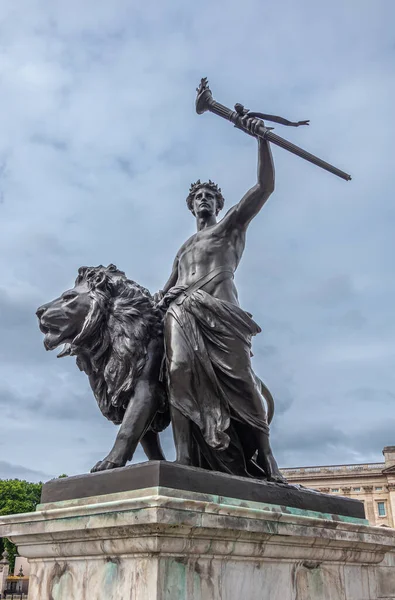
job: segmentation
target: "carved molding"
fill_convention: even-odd
[[[302,515],[287,514],[277,521],[275,534],[273,531],[273,515],[265,510],[229,505],[225,506],[202,500],[200,495],[190,492],[187,499],[156,494],[125,498],[121,495],[116,499],[102,495],[98,504],[91,504],[91,499],[85,499],[86,504],[69,507],[61,506],[32,513],[0,517],[0,535],[9,538],[18,545],[20,554],[29,559],[38,559],[46,564],[45,569],[53,569],[53,561],[60,557],[74,557],[86,567],[86,562],[103,556],[103,550],[115,556],[151,557],[155,559],[178,556],[227,557],[252,558],[254,562],[277,559],[290,560],[316,561],[318,552],[320,561],[330,561],[334,563],[371,564],[381,563],[386,553],[394,548],[394,531],[342,522],[340,530],[331,522]],[[188,522],[184,519],[188,510]]]

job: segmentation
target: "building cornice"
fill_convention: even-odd
[[[357,479],[361,477],[367,478],[367,477],[376,479],[381,478],[386,479],[386,473],[380,472],[375,473],[370,471],[369,472],[363,471],[352,473],[344,473],[338,472],[328,473],[328,472],[309,474],[311,473],[304,473],[290,472],[286,469],[281,469],[281,471],[287,479],[291,480],[293,479],[302,481],[313,481],[315,480],[320,481],[334,479],[339,480],[337,479],[350,480]]]

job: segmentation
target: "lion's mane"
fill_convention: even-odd
[[[94,267],[81,267],[75,285],[85,282],[89,285],[92,301],[90,310],[82,329],[71,343],[70,354],[77,356],[77,366],[88,375],[92,389],[102,414],[117,425],[122,422],[128,402],[146,362],[148,345],[152,338],[163,334],[162,315],[155,307],[150,293],[137,283],[127,278],[124,272],[118,270],[115,265],[103,266]]]

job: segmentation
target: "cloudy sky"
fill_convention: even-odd
[[[325,6],[313,0],[270,2],[266,0],[225,1],[97,0],[2,0],[0,14],[0,476],[44,480],[61,473],[75,474],[85,472],[110,449],[117,429],[100,415],[85,377],[71,358],[59,359],[44,350],[34,314],[37,306],[59,295],[73,283],[79,266],[114,263],[153,292],[164,284],[179,246],[194,230],[194,222],[184,203],[191,180],[212,178],[220,184],[230,208],[256,180],[256,142],[213,115],[197,116],[194,110],[195,89],[200,77],[208,75],[215,98],[229,106],[240,101],[251,109],[312,121],[309,129],[276,128],[278,133],[353,174],[349,184],[274,147],[277,181],[276,191],[249,229],[246,252],[236,277],[242,306],[262,325],[263,333],[254,340],[254,366],[276,397],[277,411],[272,428],[272,443],[281,466],[292,466],[380,460],[383,445],[395,444],[395,283],[393,262],[395,251],[394,153],[395,41],[394,34],[395,6],[392,0],[334,0]],[[174,456],[169,430],[162,438],[169,458]]]

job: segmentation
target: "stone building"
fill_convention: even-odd
[[[20,596],[28,594],[30,565],[27,559],[23,557],[16,556],[13,575],[8,574],[8,575],[3,583],[3,590],[12,597],[13,594],[19,598]],[[4,598],[1,595],[0,598]]]
[[[395,528],[395,446],[388,446],[383,449],[384,462],[376,463],[354,464],[286,468],[280,469],[290,483],[297,483],[324,493],[336,494],[364,501],[366,517],[371,525]]]

